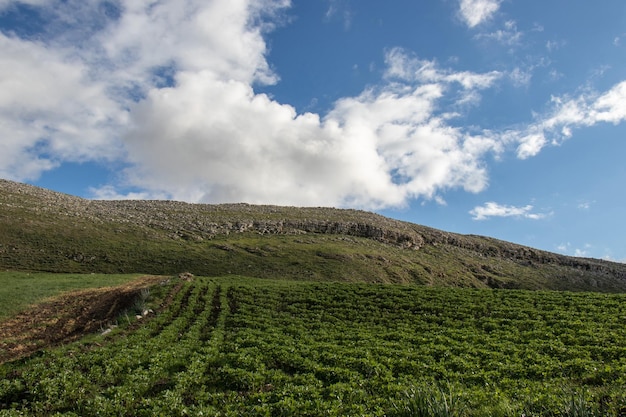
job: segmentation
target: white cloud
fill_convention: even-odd
[[[0,135],[2,142],[0,156],[0,175],[6,178],[27,179],[35,178],[42,172],[56,166],[62,161],[79,161],[99,159],[112,159],[120,156],[120,143],[110,140],[111,133],[116,131],[125,121],[125,114],[105,93],[106,85],[90,79],[89,68],[81,62],[65,56],[63,52],[49,48],[43,44],[6,36],[0,33]]]
[[[504,22],[504,27],[493,32],[476,34],[475,38],[481,40],[493,41],[503,45],[511,47],[516,46],[520,44],[523,36],[522,32],[518,31],[516,22],[511,20]]]
[[[550,52],[556,51],[566,45],[566,42],[564,41],[553,41],[551,40],[546,42],[546,49]]]
[[[99,188],[94,187],[90,187],[89,191],[94,199],[103,200],[129,200],[160,199],[168,199],[169,195],[147,192],[129,192],[125,194],[119,193],[115,187],[111,185],[106,185]]]
[[[555,69],[551,69],[548,74],[551,81],[557,81],[560,79],[565,75]]]
[[[341,0],[329,0],[329,6],[325,14],[326,21],[331,21],[335,16],[340,15],[340,17],[343,21],[343,25],[345,30],[350,30],[352,24],[353,14],[350,7]]]
[[[325,118],[309,113],[298,115],[291,106],[278,103],[263,95],[257,95],[247,83],[216,80],[210,73],[179,73],[177,88],[152,90],[147,98],[132,109],[134,128],[127,137],[130,159],[134,167],[128,172],[135,184],[145,189],[164,190],[177,199],[208,201],[245,201],[254,203],[271,202],[278,204],[319,205],[347,205],[365,207],[395,206],[404,204],[408,198],[433,198],[439,189],[457,186],[472,192],[483,190],[487,183],[486,173],[479,158],[495,146],[489,139],[466,137],[457,129],[447,126],[444,120],[434,114],[435,103],[441,96],[443,87],[436,84],[411,85],[395,83],[364,91],[360,96],[340,99]]]
[[[241,0],[202,2],[198,0],[182,3],[169,0],[156,3],[148,2],[128,3],[119,20],[112,23],[97,36],[98,45],[104,48],[107,59],[117,72],[119,78],[129,83],[138,83],[151,88],[154,83],[154,70],[166,66],[172,66],[175,71],[209,71],[220,79],[234,79],[250,83],[255,82],[270,84],[277,81],[277,77],[271,70],[265,58],[266,46],[263,36],[263,29],[271,29],[272,25],[264,26],[261,16],[277,14],[289,1],[257,1]]]
[[[289,4],[285,1],[221,1],[211,2],[189,1],[183,5],[173,0],[156,3],[139,1],[124,3],[119,18],[103,16],[101,9],[95,2],[44,0],[27,2],[42,9],[45,15],[54,17],[43,30],[47,34],[40,42],[0,34],[0,135],[3,139],[0,157],[0,176],[17,180],[32,179],[63,162],[122,158],[125,151],[123,141],[130,117],[129,107],[163,81],[161,73],[170,68],[174,76],[180,70],[202,71],[207,70],[220,79],[239,79],[246,83],[271,83],[277,80],[265,60],[266,51],[262,33],[267,28],[261,20],[262,15],[274,15]]]
[[[574,249],[574,256],[577,257],[589,257],[589,250],[592,249],[592,245],[588,244],[585,244],[583,249],[579,248]]]
[[[264,31],[289,2],[191,1],[183,5],[171,0],[149,5],[141,2],[126,3],[118,16],[93,33],[76,50],[58,39],[46,44],[2,37],[7,84],[0,95],[3,125],[22,135],[13,142],[3,142],[5,158],[21,156],[19,167],[4,160],[2,166],[14,178],[32,177],[65,161],[110,158],[126,164],[121,185],[143,191],[123,195],[111,184],[91,191],[98,198],[173,198],[182,200],[212,202],[243,201],[258,203],[376,207],[404,205],[409,198],[437,198],[439,190],[456,187],[475,193],[487,186],[487,173],[481,160],[485,153],[499,150],[499,144],[487,135],[474,136],[448,124],[453,114],[440,113],[437,103],[450,93],[462,104],[477,98],[477,92],[493,85],[502,75],[496,71],[484,74],[441,69],[435,61],[421,61],[395,48],[387,54],[388,73],[385,83],[338,101],[327,115],[297,114],[293,107],[254,92],[253,84],[278,82],[265,59]],[[27,85],[27,79],[41,80],[42,85]]]
[[[612,87],[608,92],[603,94],[594,101],[587,110],[588,113],[584,120],[584,124],[591,125],[600,122],[609,122],[615,124],[621,123],[622,121],[626,120],[626,80]]]
[[[534,206],[530,205],[519,207],[507,205],[502,205],[495,202],[488,202],[481,206],[477,206],[469,212],[474,220],[485,220],[492,217],[512,217],[525,218],[535,220],[544,218],[548,215],[544,213],[532,213],[533,207]]]
[[[466,24],[471,28],[475,27],[488,20],[497,12],[500,6],[501,0],[460,0],[459,8],[460,15]]]
[[[431,83],[438,83],[451,84],[456,83],[464,89],[473,90],[478,90],[491,87],[496,81],[502,77],[502,73],[498,71],[491,71],[487,73],[477,73],[466,71],[454,71],[440,68],[436,61],[419,59],[401,48],[393,48],[387,52],[385,59],[387,66],[385,74],[386,78],[397,79],[408,82]]]
[[[176,88],[154,90],[131,111],[135,128],[126,136],[130,160],[134,165],[128,173],[135,184],[147,189],[164,190],[177,199],[218,202],[237,201],[260,203],[311,205],[337,205],[350,200],[359,205],[367,205],[371,199],[378,199],[387,204],[401,202],[403,198],[391,184],[380,157],[372,146],[373,137],[361,138],[352,136],[332,120],[324,123],[314,114],[297,115],[291,106],[278,103],[263,95],[257,95],[247,83],[217,80],[209,73],[182,73]]]
[[[517,154],[518,158],[523,159],[537,155],[545,145],[547,141],[543,132],[530,132],[524,136],[519,137],[518,141],[519,145],[517,148]]]
[[[557,251],[564,254],[577,257],[590,257],[607,260],[608,261],[615,262],[626,263],[626,258],[619,259],[614,257],[610,250],[606,249],[603,255],[597,255],[600,251],[592,245],[588,243],[583,244],[582,248],[576,247],[572,247],[571,242],[559,244],[556,248]]]
[[[556,145],[571,137],[574,129],[593,126],[599,123],[606,122],[617,124],[626,120],[626,81],[622,81],[611,88],[605,93],[583,94],[575,98],[565,97],[552,97],[553,110],[545,115],[538,117],[535,122],[522,129],[509,131],[503,134],[502,138],[505,142],[517,144],[517,156],[522,159],[534,156],[550,143]]]
[[[581,201],[577,206],[578,209],[583,210],[589,210],[594,203],[595,205],[595,201]]]
[[[587,243],[583,245],[583,248],[573,248],[570,242],[563,243],[558,245],[556,249],[560,252],[571,256],[580,257],[592,257],[590,250],[594,249],[591,244]],[[602,259],[611,260],[611,256],[605,255]]]
[[[19,3],[25,4],[33,6],[37,6],[45,4],[49,1],[47,0],[20,0]],[[13,0],[0,0],[0,11],[9,7],[10,6],[15,5],[16,2]]]
[[[509,77],[515,86],[529,86],[532,76],[531,70],[523,70],[517,66],[509,73]]]
[[[563,243],[559,244],[556,248],[557,250],[563,253],[566,253],[569,249],[570,244],[568,241],[567,243]]]

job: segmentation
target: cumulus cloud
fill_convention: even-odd
[[[293,107],[273,101],[267,96],[255,93],[249,84],[233,80],[225,81],[208,72],[180,72],[177,87],[155,89],[132,109],[133,128],[126,137],[132,168],[129,172],[135,184],[145,188],[166,190],[176,198],[204,201],[245,201],[255,203],[345,205],[365,207],[395,206],[404,204],[408,198],[433,197],[440,188],[459,187],[475,193],[487,185],[487,175],[480,158],[496,145],[490,139],[468,136],[458,129],[451,127],[434,110],[448,83],[457,83],[469,90],[486,84],[475,74],[450,74],[433,67],[432,74],[424,79],[410,75],[404,82],[392,82],[377,88],[367,89],[358,96],[340,99],[325,117],[310,113],[297,114]]]
[[[488,20],[497,12],[500,6],[501,0],[460,0],[459,9],[460,15],[463,21],[471,28],[475,27]]]
[[[504,205],[494,202],[488,202],[481,206],[477,206],[469,212],[474,220],[485,220],[494,217],[512,217],[525,218],[535,220],[541,219],[547,216],[545,213],[534,213],[532,204],[520,207],[508,205]]]
[[[110,140],[110,133],[118,130],[119,126],[125,122],[126,114],[105,93],[106,86],[90,78],[89,68],[80,61],[64,56],[62,52],[50,48],[43,44],[6,36],[0,33],[0,135],[2,139],[0,157],[0,175],[6,178],[25,179],[35,178],[42,172],[56,166],[62,161],[78,161],[117,158],[120,154],[120,144]]]
[[[293,107],[254,92],[254,85],[276,83],[279,79],[266,60],[265,34],[280,18],[281,10],[290,5],[288,1],[190,1],[183,4],[173,0],[150,3],[141,1],[126,3],[90,34],[69,22],[62,31],[53,27],[48,44],[4,36],[0,39],[7,82],[0,98],[3,122],[13,133],[14,142],[3,142],[5,177],[30,178],[65,161],[110,158],[125,163],[124,184],[143,191],[131,193],[125,197],[162,198],[209,202],[245,201],[255,203],[355,206],[371,208],[403,205],[411,198],[436,198],[439,190],[458,187],[474,193],[485,188],[489,179],[481,157],[500,146],[491,136],[471,135],[449,123],[454,114],[440,112],[437,104],[450,94],[462,105],[502,77],[497,71],[484,74],[446,70],[433,61],[421,60],[397,48],[386,53],[387,71],[383,82],[353,97],[340,98],[326,115],[298,114]],[[125,198],[110,184],[91,192],[99,198]],[[49,0],[48,13],[62,13],[64,4]],[[83,41],[66,43],[73,30],[81,33]],[[40,80],[40,85],[28,85],[27,79]]]
[[[218,202],[233,201],[245,201],[253,203],[272,202],[279,204],[339,204],[344,199],[364,200],[361,204],[377,195],[386,200],[390,198],[385,193],[390,184],[384,170],[378,169],[379,157],[364,140],[354,143],[355,139],[345,136],[336,122],[322,123],[316,114],[297,115],[293,107],[274,102],[266,96],[256,94],[248,84],[232,80],[228,81],[216,80],[211,73],[186,73],[180,75],[177,87],[151,91],[148,97],[133,109],[132,115],[135,128],[126,136],[132,168],[129,173],[135,184],[148,189],[165,190],[177,199]]]
[[[170,0],[156,3],[140,1],[127,3],[119,19],[112,22],[97,35],[98,46],[104,48],[106,59],[115,70],[118,77],[128,83],[138,83],[153,87],[157,70],[168,67],[175,71],[209,71],[221,79],[234,79],[246,82],[274,83],[277,79],[265,59],[266,49],[263,32],[272,28],[270,24],[265,25],[263,18],[267,15],[273,16],[288,5],[289,1],[256,1],[242,0],[202,2],[197,0],[182,3]]]
[[[277,79],[265,59],[266,52],[263,32],[269,29],[262,17],[276,15],[289,4],[285,1],[245,1],[187,2],[165,1],[157,3],[142,1],[124,3],[123,8],[105,13],[97,2],[41,0],[27,2],[49,18],[41,29],[47,35],[40,40],[22,39],[13,34],[0,33],[0,134],[2,138],[0,158],[0,173],[3,177],[21,180],[34,178],[65,161],[106,160],[123,158],[126,151],[125,139],[133,117],[130,108],[152,90],[164,84],[175,84],[178,71],[209,71],[220,79],[237,79],[247,83],[274,83]],[[2,2],[0,7],[18,7],[16,3]]]

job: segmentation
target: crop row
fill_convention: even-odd
[[[314,283],[296,285],[277,285],[270,290],[263,285],[241,285],[230,289],[231,304],[238,307],[227,320],[228,336],[222,349],[235,359],[246,358],[239,366],[254,373],[263,368],[278,369],[296,379],[306,376],[320,385],[317,392],[348,399],[347,412],[355,404],[373,404],[373,410],[391,412],[381,399],[401,398],[409,386],[453,386],[477,415],[499,414],[504,415],[557,415],[562,412],[564,397],[582,396],[591,408],[608,415],[626,412],[623,393],[626,385],[626,320],[624,296],[546,292],[498,291],[412,287]]]
[[[195,361],[221,341],[215,329],[218,319],[212,304],[218,303],[217,312],[221,306],[220,286],[208,281],[193,284],[186,284],[177,294],[170,307],[131,333],[120,331],[112,333],[106,340],[82,344],[74,344],[62,349],[48,352],[13,371],[0,382],[1,406],[12,408],[17,415],[21,412],[43,415],[62,413],[81,415],[155,415],[150,410],[169,410],[170,400],[161,395],[175,390],[182,391]]]
[[[601,294],[454,289],[385,285],[275,281],[238,278],[198,278],[172,292],[173,300],[154,317],[113,332],[105,338],[98,337],[45,352],[29,359],[0,367],[0,415],[150,416],[155,415],[337,416],[342,415],[388,416],[431,415],[496,416],[626,415],[626,296]]]

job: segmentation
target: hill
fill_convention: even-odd
[[[33,270],[53,272],[174,274],[183,271],[208,276],[235,274],[267,278],[285,278],[307,280],[332,280],[395,283],[413,283],[442,286],[604,291],[626,291],[626,265],[594,259],[568,257],[486,237],[456,234],[388,218],[365,211],[325,208],[305,208],[235,204],[208,205],[166,201],[108,201],[88,200],[20,183],[0,179],[0,268],[16,270]]]

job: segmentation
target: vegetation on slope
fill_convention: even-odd
[[[239,274],[268,278],[284,278],[381,282],[474,287],[612,291],[626,291],[626,265],[598,260],[566,257],[484,237],[458,235],[388,218],[364,211],[321,208],[302,208],[270,206],[189,204],[169,201],[91,201],[13,182],[0,180],[0,267],[13,270],[31,270],[57,272],[173,274],[187,270],[199,275]]]
[[[4,319],[25,309],[29,306],[40,302],[45,299],[56,296],[62,293],[79,290],[109,287],[126,283],[137,278],[137,274],[114,275],[110,274],[60,274],[5,271],[0,273],[0,320]]]
[[[127,312],[134,318],[135,310],[143,306],[144,295],[150,293],[150,287],[164,280],[164,277],[153,276],[107,275],[48,274],[44,273],[33,274],[6,272],[0,274],[0,281],[7,285],[0,289],[0,352],[0,364],[32,353],[41,349],[76,340],[89,333],[100,330],[117,320],[120,313]]]
[[[626,335],[623,327],[625,296],[621,294],[479,290],[410,286],[261,280],[229,276],[221,278],[197,278],[192,282],[170,284],[169,301],[156,315],[124,328],[16,362],[0,365],[0,415],[100,415],[347,416],[534,416],[622,416],[626,411]]]

